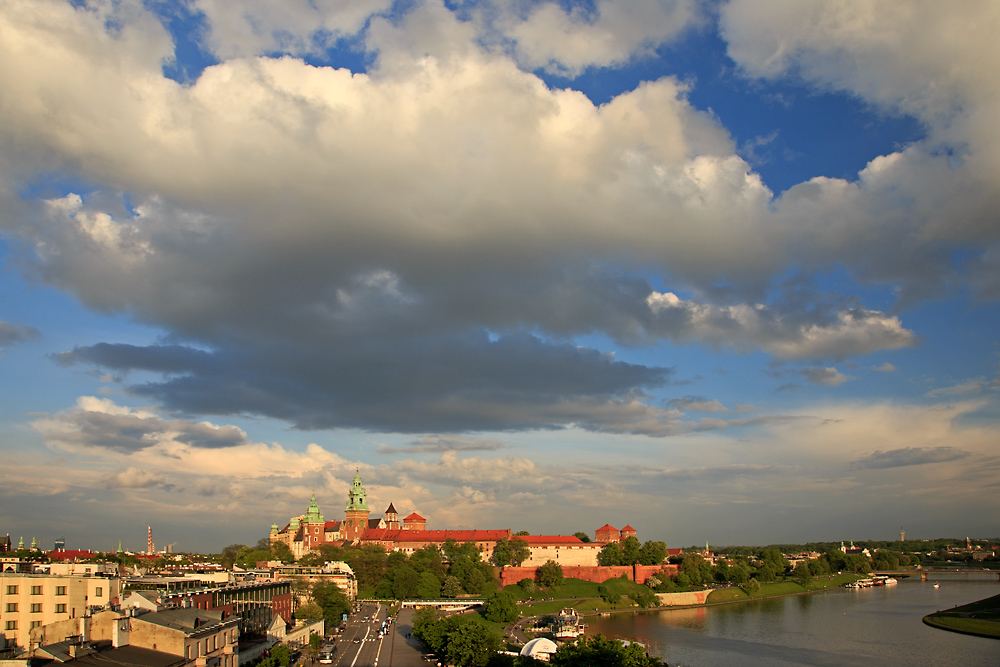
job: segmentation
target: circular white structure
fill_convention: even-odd
[[[525,656],[545,661],[548,661],[550,655],[556,652],[558,647],[552,640],[545,638],[537,638],[530,641],[524,646],[520,652],[520,656]]]

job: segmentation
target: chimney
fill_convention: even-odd
[[[118,648],[129,645],[129,639],[130,621],[128,617],[115,619],[112,640],[112,644],[114,648]]]

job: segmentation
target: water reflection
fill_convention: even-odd
[[[1000,665],[1000,641],[953,634],[924,626],[920,619],[926,614],[1000,593],[996,578],[956,577],[936,590],[931,583],[911,579],[897,586],[860,590],[839,589],[811,595],[761,600],[715,607],[674,610],[592,620],[588,631],[621,638],[636,639],[648,645],[651,653],[666,659],[671,666],[710,667],[736,665],[756,666],[795,665],[936,665]]]

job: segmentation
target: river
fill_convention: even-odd
[[[673,610],[588,619],[588,634],[600,632],[609,637],[637,640],[647,645],[650,654],[665,659],[671,667],[765,667],[815,665],[820,666],[907,667],[960,665],[1000,667],[1000,640],[968,636],[931,628],[920,621],[926,614],[1000,594],[997,573],[978,575],[932,575],[931,581],[922,582],[917,578],[901,579],[899,585],[856,590],[838,588],[824,592],[702,608]],[[937,580],[941,588],[932,587]]]

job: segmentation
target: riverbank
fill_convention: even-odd
[[[936,612],[923,617],[923,623],[934,628],[964,634],[994,639],[1000,639],[1000,594],[979,601],[955,607],[948,610]]]

